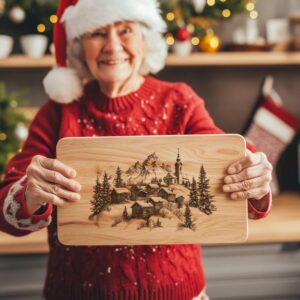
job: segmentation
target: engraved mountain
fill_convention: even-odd
[[[161,161],[154,151],[152,154],[148,155],[146,159],[142,162],[138,161],[128,168],[129,169],[125,172],[128,181],[132,184],[133,183],[145,183],[158,182],[164,178],[169,172],[172,172],[172,169],[170,165],[166,163]]]

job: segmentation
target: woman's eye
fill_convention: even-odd
[[[98,31],[97,32],[93,32],[91,35],[91,37],[105,37],[106,36],[106,32]]]
[[[131,31],[129,28],[124,28],[120,30],[120,34],[122,35],[126,35],[132,32]]]

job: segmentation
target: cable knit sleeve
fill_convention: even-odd
[[[23,146],[22,150],[11,159],[5,169],[5,176],[3,180],[0,184],[0,230],[15,236],[22,236],[34,231],[38,230],[49,225],[51,221],[52,205],[45,206],[42,210],[35,214],[31,214],[27,209],[25,195],[25,190],[27,181],[26,170],[31,161],[32,157],[38,154],[51,158],[55,157],[55,148],[58,137],[60,122],[60,105],[49,100],[39,111],[33,121],[29,129],[29,135]]]
[[[216,126],[214,122],[206,109],[204,101],[193,91],[190,87],[186,86],[188,94],[193,102],[189,105],[192,107],[186,127],[185,134],[217,134],[224,133],[224,131]],[[254,219],[258,219],[266,217],[269,213],[271,209],[272,199],[272,194],[270,193],[265,196],[263,200],[267,202],[267,206],[265,210],[261,211],[255,208],[254,204],[249,199],[248,203],[248,212],[249,218]],[[255,147],[251,144],[247,142],[247,149],[253,152],[257,151]]]

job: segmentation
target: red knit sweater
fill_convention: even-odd
[[[87,84],[84,95],[80,101],[62,105],[49,100],[39,111],[30,128],[29,136],[22,150],[9,163],[6,169],[6,176],[0,187],[0,230],[16,236],[21,236],[48,225],[49,240],[50,248],[47,277],[44,291],[46,299],[64,300],[89,299],[139,299],[190,300],[204,288],[205,283],[199,245],[135,246],[67,247],[60,244],[57,239],[56,216],[56,208],[49,205],[39,215],[31,215],[27,210],[24,192],[26,185],[26,168],[34,155],[39,154],[52,158],[56,157],[55,148],[58,140],[63,137],[70,136],[181,134],[196,134],[223,133],[215,125],[205,108],[204,103],[188,86],[182,83],[170,83],[161,81],[147,76],[139,90],[125,96],[109,99],[100,93],[97,82]],[[260,218],[266,216],[268,212],[259,212],[249,204],[250,218]]]

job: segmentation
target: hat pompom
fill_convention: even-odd
[[[74,69],[69,68],[65,67],[55,67],[47,74],[43,81],[44,88],[46,92],[50,97],[53,100],[59,103],[63,103],[65,104],[70,103],[79,99],[83,94],[83,84],[80,78]]]

